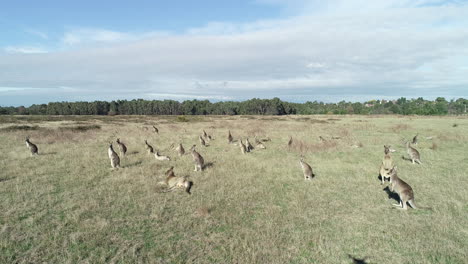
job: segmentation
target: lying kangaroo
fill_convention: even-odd
[[[167,186],[167,190],[165,192],[173,191],[173,190],[177,189],[182,188],[189,194],[191,194],[190,190],[193,185],[193,182],[186,179],[188,178],[184,177],[181,177],[175,176],[174,170],[173,172],[174,167],[173,166],[168,170],[165,172],[166,177],[165,181],[159,182],[159,184]]]

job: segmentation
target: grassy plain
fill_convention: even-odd
[[[360,263],[468,263],[468,117],[338,116],[219,116],[196,117],[136,116],[18,117],[0,116],[0,263],[352,263],[354,257]],[[433,208],[403,211],[391,205],[397,202],[379,181],[378,174],[385,144],[389,144],[398,151],[392,154],[399,171],[399,176],[414,188],[416,205]],[[182,191],[159,193],[157,184],[170,166],[174,166],[176,175],[188,175],[194,183],[191,196]],[[227,143],[227,130],[236,138],[271,137],[265,148],[242,156],[239,147]],[[180,142],[188,149],[193,143],[210,165],[204,172],[194,172],[191,154],[179,158],[169,145]],[[111,170],[107,152],[108,142],[118,137],[127,145],[129,154],[121,159],[122,169]],[[419,143],[416,147],[421,153],[422,165],[414,165],[400,157],[406,153],[403,143],[419,132]],[[317,175],[312,181],[304,181],[299,162],[302,153]],[[145,139],[163,154],[171,156],[171,161],[157,161],[144,150]],[[31,157],[24,142],[26,135],[38,145],[40,155]],[[198,137],[204,129],[215,138],[207,147],[200,147]],[[290,134],[295,141],[289,150],[287,144]],[[155,124],[161,133],[156,134],[149,128]],[[320,135],[329,140],[323,143],[317,139]]]

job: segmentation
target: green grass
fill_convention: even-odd
[[[0,263],[319,263],[353,263],[348,255],[361,259],[368,256],[366,263],[466,263],[468,248],[468,184],[466,172],[468,168],[468,119],[463,117],[337,116],[187,117],[190,122],[179,122],[178,117],[155,116],[139,117],[130,116],[35,118],[11,117],[0,124]],[[385,143],[398,151],[391,155],[398,166],[399,176],[414,188],[416,205],[433,209],[400,211],[391,205],[396,202],[385,190],[377,177]],[[183,192],[159,193],[157,184],[171,165],[177,176],[189,176],[194,183],[191,196]],[[231,130],[234,138],[270,137],[273,141],[265,143],[267,149],[241,156],[239,147],[227,143],[227,130]],[[195,172],[190,154],[180,158],[168,146],[180,142],[188,149],[193,143],[211,166],[203,172]],[[111,170],[107,152],[108,142],[118,137],[127,145],[129,154],[121,159],[122,170]],[[406,154],[402,143],[417,134],[421,141],[416,147],[421,153],[422,165],[414,165],[400,158]],[[299,162],[301,153],[314,170],[316,178],[311,181],[304,181]],[[145,139],[163,154],[173,158],[168,162],[157,161],[144,150]],[[198,137],[204,129],[215,138],[207,148],[199,146]],[[39,148],[39,156],[31,157],[23,141],[27,135]],[[4,129],[18,124],[41,128],[36,130]],[[289,134],[295,139],[292,148],[287,150]],[[95,127],[87,130],[66,129],[80,126]],[[331,140],[323,144],[317,139],[319,135]],[[159,135],[152,132],[152,124],[160,129]],[[331,141],[332,136],[341,137]]]

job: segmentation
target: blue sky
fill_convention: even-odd
[[[300,102],[309,100],[336,101],[344,100],[361,101],[375,98],[422,97],[431,99],[440,96],[448,98],[468,97],[468,1],[402,0],[332,0],[328,1],[310,0],[177,1],[22,1],[2,1],[0,8],[0,105],[26,105],[56,101],[105,100],[141,98],[148,99],[175,99],[243,100],[255,97],[266,98],[279,97],[284,100]]]

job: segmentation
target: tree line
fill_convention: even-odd
[[[294,103],[282,101],[278,98],[268,99],[260,99],[256,98],[244,101],[234,101],[212,102],[205,100],[187,100],[182,102],[171,100],[145,100],[141,99],[129,100],[82,102],[53,102],[46,104],[35,104],[28,107],[21,106],[17,107],[0,107],[0,115],[281,115],[296,114],[300,115],[307,114],[363,114],[367,115],[380,114],[423,115],[458,115],[467,113],[468,100],[461,98],[448,101],[444,97],[439,97],[433,101],[420,98],[410,100],[403,97],[396,100],[373,100],[365,102],[352,102],[326,103],[315,101],[308,101],[304,103]]]

